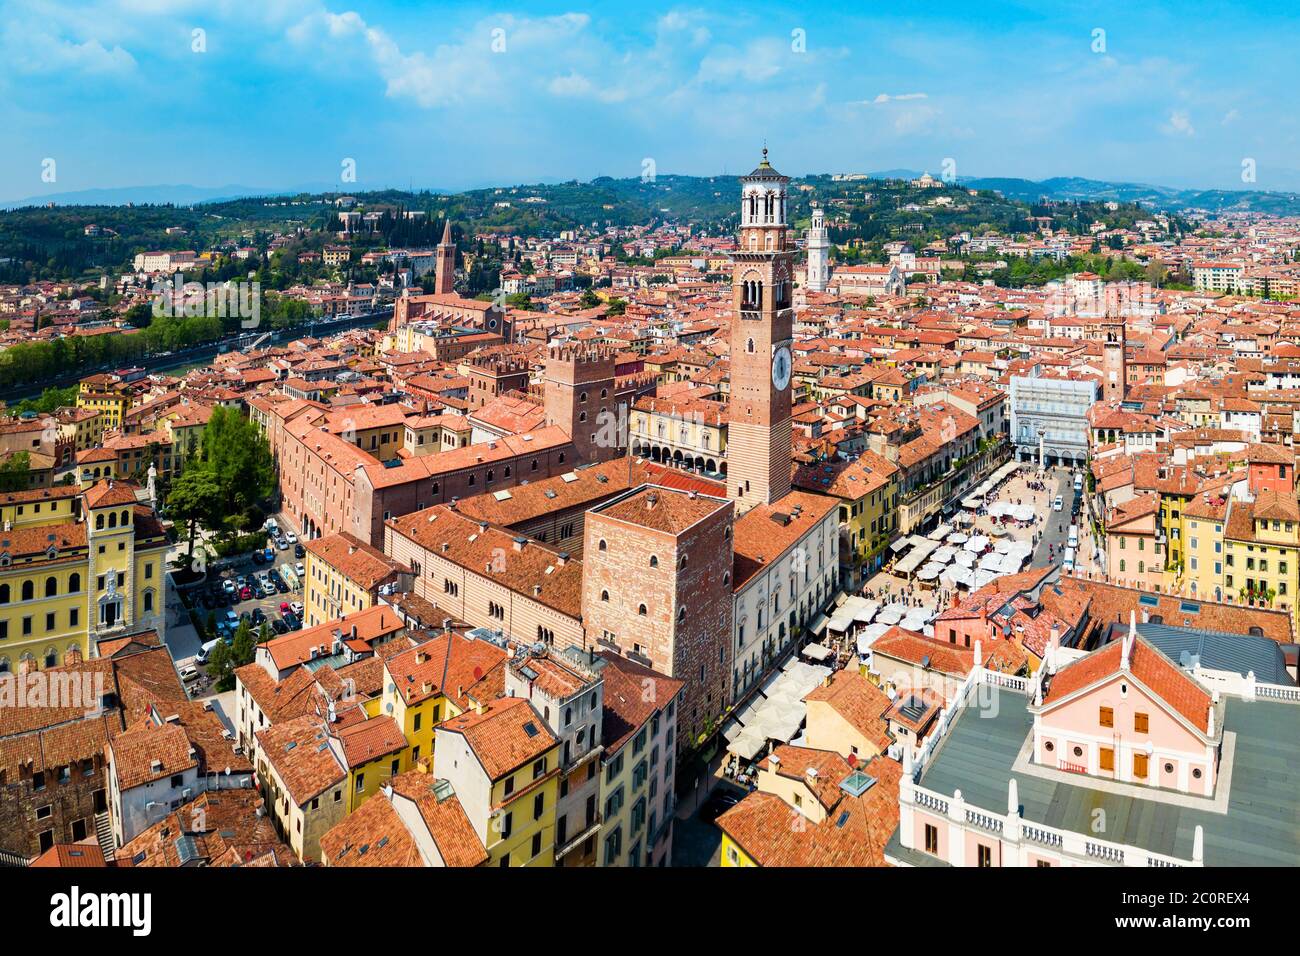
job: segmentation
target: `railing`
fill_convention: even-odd
[[[1024,838],[1052,849],[1061,850],[1064,843],[1062,834],[1056,831],[1042,828],[1031,824],[1022,824],[1022,833]]]
[[[30,861],[27,857],[7,851],[0,851],[0,867],[15,867],[20,868],[29,866]]]
[[[949,805],[947,801],[929,791],[923,790],[917,790],[915,796],[916,804],[943,815],[948,813]]]
[[[1125,857],[1125,851],[1116,845],[1085,840],[1085,853],[1089,857],[1118,865],[1123,865]]]
[[[1001,835],[1005,824],[1002,819],[972,808],[966,808],[966,822]]]

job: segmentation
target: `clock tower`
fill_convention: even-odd
[[[730,383],[727,468],[728,495],[737,501],[737,513],[781,499],[790,491],[792,458],[791,396],[794,243],[787,225],[787,179],[769,165],[765,148],[762,161],[752,173],[742,178],[742,207],[737,249],[733,256],[733,301],[730,342]]]

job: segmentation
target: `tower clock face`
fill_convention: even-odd
[[[789,384],[791,372],[791,357],[789,347],[782,346],[775,351],[772,362],[772,383],[779,390],[784,390]]]

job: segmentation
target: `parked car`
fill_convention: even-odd
[[[294,614],[290,613],[283,616],[286,626],[291,630],[299,630],[302,625],[300,621]]]
[[[1053,502],[1053,511],[1059,512],[1063,510],[1063,499],[1061,495],[1057,495]]]
[[[254,551],[252,554],[252,560],[255,565],[261,565],[265,563],[265,554],[263,550],[259,549]]]
[[[296,573],[301,577],[305,577],[305,567],[303,562],[297,562],[295,568]]]
[[[304,558],[306,553],[304,546],[300,543],[294,545],[295,558],[300,559]]]
[[[275,538],[276,547],[280,550],[287,550],[290,546],[287,540],[283,536]]]
[[[290,532],[285,535],[285,540],[291,545],[295,545],[299,542],[296,533]]]
[[[255,625],[259,625],[267,620],[265,612],[261,607],[257,607],[252,611],[251,618],[251,622]]]
[[[283,614],[287,614],[292,612],[292,607],[288,601],[282,601],[279,606],[279,611]]]
[[[234,581],[230,579],[225,579],[222,583],[222,587],[225,593],[232,594],[236,592],[236,585]]]
[[[289,629],[282,619],[276,618],[271,621],[271,627],[275,634],[280,635],[287,633]]]
[[[263,579],[260,585],[262,596],[267,597],[274,596],[277,592],[277,587],[269,577]]]
[[[267,547],[263,552],[265,563],[272,564],[275,558],[275,553],[274,549]]]
[[[290,607],[294,615],[300,619],[303,615],[304,607],[302,603],[297,601],[291,602]]]
[[[239,590],[239,597],[241,601],[246,601],[252,599],[252,589],[246,584]]]

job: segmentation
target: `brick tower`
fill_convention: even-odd
[[[791,375],[793,244],[787,225],[787,179],[769,165],[765,148],[762,162],[750,175],[742,177],[742,209],[737,251],[733,255],[733,306],[730,342],[730,385],[727,466],[728,495],[737,501],[737,512],[781,499],[790,489],[792,431],[790,384]]]
[[[620,456],[626,447],[626,416],[620,412],[615,395],[615,356],[612,350],[601,348],[588,349],[571,346],[553,346],[548,349],[544,373],[544,401],[547,425],[560,425],[568,431],[582,462],[599,462]]]
[[[435,294],[449,294],[454,292],[455,262],[456,247],[451,235],[450,226],[449,218],[445,225],[443,236],[436,249]]]
[[[1123,401],[1126,390],[1126,336],[1125,327],[1122,321],[1108,324],[1105,328],[1105,336],[1103,346],[1103,398],[1107,401]]]

